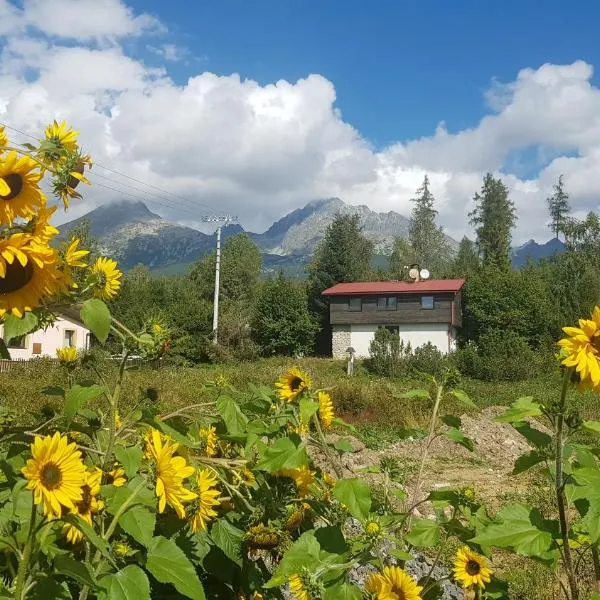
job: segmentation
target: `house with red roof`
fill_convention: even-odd
[[[329,299],[330,321],[332,329],[332,351],[334,359],[347,356],[347,348],[353,348],[357,357],[368,357],[370,344],[378,328],[384,327],[397,334],[405,344],[410,343],[412,350],[429,342],[446,354],[455,347],[457,333],[462,324],[462,313],[461,298],[464,279],[434,279],[430,280],[362,282],[339,283],[323,291],[322,295]]]

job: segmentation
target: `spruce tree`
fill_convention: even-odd
[[[510,269],[511,229],[515,226],[516,216],[514,204],[509,197],[508,190],[501,179],[495,179],[489,172],[484,178],[481,192],[475,194],[474,201],[476,205],[473,211],[469,214],[470,222],[475,228],[477,236],[477,246],[484,266],[495,266],[502,269]]]
[[[459,244],[458,250],[452,266],[452,271],[455,276],[466,277],[476,272],[479,266],[479,257],[475,243],[465,236]]]
[[[322,291],[338,283],[364,280],[370,275],[373,250],[373,244],[361,233],[360,219],[359,215],[342,215],[338,214],[327,228],[324,238],[314,252],[312,261],[308,268],[309,278],[309,304],[311,311],[318,320],[321,326],[321,335],[318,341],[318,352],[329,353],[331,340],[329,321],[329,302],[321,296]]]
[[[554,186],[554,194],[546,199],[551,220],[548,226],[554,234],[557,239],[560,232],[563,232],[563,226],[570,211],[570,206],[568,202],[569,197],[564,188],[563,179],[563,175],[559,175],[558,183]]]
[[[442,228],[437,226],[436,219],[438,212],[434,207],[435,199],[429,188],[429,179],[425,175],[422,186],[416,191],[416,197],[411,200],[416,204],[412,210],[409,228],[409,240],[413,250],[416,261],[422,266],[434,270],[446,260],[450,251]]]

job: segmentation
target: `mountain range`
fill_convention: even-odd
[[[67,236],[71,230],[87,221],[92,236],[97,240],[101,252],[118,260],[122,268],[129,269],[138,264],[144,264],[153,270],[165,272],[182,272],[191,264],[213,249],[216,244],[216,234],[209,235],[195,229],[165,219],[149,210],[143,202],[121,201],[103,205],[80,217],[61,226],[61,236]],[[274,223],[263,233],[247,232],[259,247],[263,255],[263,269],[267,272],[282,269],[291,274],[301,274],[329,225],[337,214],[358,214],[364,235],[373,242],[377,255],[388,255],[396,237],[404,238],[408,236],[409,219],[395,212],[380,213],[371,210],[365,205],[355,206],[347,204],[337,197],[311,201],[306,205],[289,213]],[[517,267],[564,250],[562,243],[555,239],[541,246],[532,240],[513,251],[513,264]],[[222,229],[223,240],[245,230],[238,224],[229,224]],[[458,242],[447,236],[450,247],[455,250]]]
[[[216,234],[208,235],[195,229],[172,222],[150,211],[143,202],[130,202],[122,201],[101,206],[82,216],[61,226],[61,235],[66,236],[74,228],[87,221],[91,234],[98,241],[101,252],[118,260],[124,270],[142,263],[155,270],[180,271],[214,248],[216,243]],[[287,271],[302,271],[327,228],[337,214],[359,214],[364,236],[372,240],[377,253],[386,254],[393,243],[395,237],[408,237],[408,219],[395,212],[380,213],[372,211],[366,206],[351,206],[336,198],[310,201],[304,208],[296,209],[274,223],[263,233],[246,232],[261,249],[265,271],[270,271],[282,268]],[[230,224],[223,228],[223,240],[245,230],[238,224]],[[450,245],[456,247],[456,242],[448,237]]]

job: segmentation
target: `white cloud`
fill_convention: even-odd
[[[158,19],[148,14],[144,13],[137,15],[120,0],[24,0],[23,18],[26,24],[36,28],[45,34],[62,38],[85,41],[106,38],[119,38],[127,36],[138,35],[151,31],[163,31],[163,27]]]
[[[188,48],[171,43],[166,43],[159,46],[147,45],[147,49],[151,52],[163,58],[167,61],[174,62],[178,62],[189,58],[190,52]]]
[[[22,10],[0,1],[0,120],[31,134],[49,120],[65,118],[80,130],[83,144],[99,163],[189,199],[185,201],[163,192],[146,195],[150,208],[166,217],[195,225],[206,212],[234,212],[247,229],[260,230],[287,212],[315,198],[336,195],[353,204],[366,204],[374,209],[408,214],[415,190],[428,173],[439,205],[441,221],[456,238],[469,231],[468,218],[473,196],[487,170],[502,175],[518,208],[519,222],[514,241],[520,242],[529,237],[546,238],[545,198],[562,172],[576,213],[598,208],[600,193],[600,90],[591,84],[592,66],[583,62],[523,69],[511,83],[491,82],[486,98],[490,111],[476,126],[451,134],[442,123],[432,135],[377,150],[350,124],[344,121],[337,109],[334,84],[316,73],[294,82],[281,80],[265,86],[237,75],[219,76],[208,72],[196,73],[183,85],[175,84],[164,71],[153,69],[126,54],[119,44],[107,46],[90,42],[139,35],[157,26],[154,18],[135,14],[119,0],[82,0],[61,23],[46,11],[66,6],[67,0],[26,0]],[[91,174],[96,184],[82,202],[76,203],[68,218],[74,218],[94,206],[120,196],[102,186],[121,188],[126,199],[140,194],[119,184],[140,185],[97,167]],[[524,150],[531,149],[543,168],[533,179],[519,178],[509,167],[530,161]],[[152,47],[166,60],[176,59],[181,49],[166,42]],[[80,39],[80,45],[63,45],[55,37]]]

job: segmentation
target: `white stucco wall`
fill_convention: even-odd
[[[41,356],[45,356],[56,357],[56,350],[67,345],[65,341],[65,330],[70,330],[75,332],[73,345],[82,351],[89,346],[88,337],[89,330],[78,323],[74,322],[60,316],[53,324],[45,330],[39,330],[26,336],[25,344],[25,348],[21,349],[13,348],[7,348],[12,359],[28,359]],[[35,343],[41,344],[40,352],[35,354],[33,352]],[[0,336],[3,336],[3,328],[0,324]]]
[[[441,352],[446,353],[450,351],[449,328],[447,324],[442,323],[440,324],[403,324],[399,326],[399,331],[401,339],[405,343],[410,343],[412,350],[428,343],[435,345]]]
[[[399,331],[401,339],[405,343],[410,343],[412,350],[429,342],[436,346],[441,352],[446,353],[451,349],[449,334],[449,326],[446,324],[405,324],[399,325]],[[368,324],[353,324],[351,327],[351,346],[355,349],[357,358],[368,358],[370,344],[374,337],[378,325]]]

